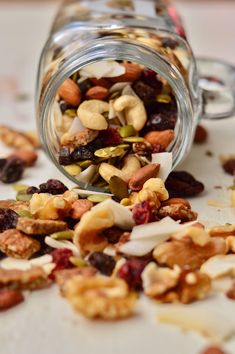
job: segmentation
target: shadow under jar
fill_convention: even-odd
[[[37,112],[38,126],[43,144],[51,159],[62,172],[80,187],[95,190],[108,190],[110,177],[115,175],[127,182],[130,177],[130,165],[134,171],[151,162],[153,155],[168,151],[173,153],[173,168],[187,155],[192,143],[195,129],[202,112],[202,97],[195,60],[176,11],[168,1],[158,0],[114,0],[78,1],[64,1],[57,15],[41,57],[37,85]]]

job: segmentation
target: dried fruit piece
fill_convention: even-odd
[[[100,131],[99,134],[98,138],[101,144],[100,148],[101,147],[115,146],[121,144],[122,141],[119,133],[117,129],[113,128],[108,128],[108,129]]]
[[[70,148],[65,146],[64,146],[60,148],[59,153],[59,164],[65,166],[70,165],[72,161],[70,154]]]
[[[149,202],[148,201],[144,201],[141,203],[135,204],[132,210],[134,220],[136,225],[146,224],[152,221],[157,221],[155,220],[154,220],[153,209]]]
[[[11,289],[0,289],[0,311],[8,310],[9,309],[24,301],[24,298],[21,292]]]
[[[9,229],[0,234],[0,250],[4,253],[9,257],[24,259],[28,259],[35,253],[40,250],[40,242],[29,237],[25,235],[21,232],[15,229]]]
[[[8,208],[2,208],[1,206],[0,211],[0,232],[2,232],[8,229],[12,229],[16,227],[17,222],[18,218],[18,214],[14,211]]]
[[[69,78],[65,80],[59,88],[58,91],[58,95],[67,102],[67,103],[72,105],[73,106],[77,106],[80,104],[81,98],[81,92],[79,86],[71,79]]]
[[[137,260],[127,260],[120,268],[117,273],[117,276],[122,279],[127,283],[130,288],[137,290],[141,290],[142,288],[142,280],[141,275],[144,269],[147,264],[147,261],[141,260],[135,259]]]
[[[55,266],[52,271],[49,278],[54,279],[55,275],[56,272],[65,269],[69,269],[74,267],[72,263],[70,261],[70,257],[74,255],[73,254],[71,250],[64,248],[65,249],[60,248],[62,249],[56,249],[51,252],[52,259]]]
[[[223,167],[224,171],[228,173],[229,174],[234,176],[235,174],[235,158],[230,158],[232,159],[228,159],[225,163],[224,161]]]
[[[50,179],[45,183],[43,183],[39,185],[40,191],[40,193],[48,193],[53,195],[62,194],[68,190],[68,189],[61,181],[54,179]]]
[[[113,257],[110,256],[102,252],[95,252],[91,253],[88,259],[89,263],[95,268],[97,269],[103,274],[108,276],[112,274],[114,268],[116,263]]]
[[[176,197],[191,197],[196,195],[200,193],[204,190],[204,185],[200,182],[195,179],[191,174],[185,171],[174,171],[169,174],[169,175],[165,183],[167,189],[171,198]]]
[[[141,81],[137,81],[133,86],[134,90],[136,93],[144,103],[146,105],[150,104],[156,101],[156,90],[150,86],[145,83]]]
[[[0,181],[2,181],[4,183],[12,183],[16,182],[21,179],[24,171],[24,164],[23,160],[16,158],[10,158],[12,159],[8,159],[6,163],[2,169],[0,173]]]
[[[208,137],[208,135],[207,131],[203,126],[199,125],[198,125],[196,129],[196,130],[194,138],[194,143],[200,144],[205,143]]]
[[[147,124],[147,128],[148,130],[157,131],[171,130],[175,128],[176,120],[176,116],[167,114],[168,113],[163,112],[159,111],[161,112],[151,114],[149,120]]]

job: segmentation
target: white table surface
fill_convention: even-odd
[[[197,354],[207,344],[206,340],[194,333],[184,333],[174,326],[159,325],[156,320],[157,310],[163,307],[145,299],[139,301],[137,315],[131,319],[121,322],[106,323],[102,322],[90,322],[74,312],[66,301],[58,295],[58,289],[54,287],[47,290],[39,291],[29,295],[25,303],[7,312],[0,315],[0,354],[7,354],[107,354],[144,354]],[[35,129],[33,98],[37,65],[40,51],[45,40],[57,5],[54,3],[18,5],[5,3],[0,5],[0,123],[6,123],[23,130]],[[206,190],[201,196],[191,200],[194,210],[198,211],[200,220],[209,224],[235,222],[235,210],[230,208],[221,209],[207,206],[208,198],[228,202],[230,194],[226,187],[232,184],[232,178],[224,174],[219,164],[218,154],[235,153],[235,117],[226,121],[206,122],[210,135],[208,144],[200,146],[194,146],[189,156],[180,167],[192,173],[205,183]],[[231,1],[177,1],[178,7],[184,19],[195,54],[213,56],[223,59],[235,64],[235,2]],[[23,182],[30,184],[37,184],[51,177],[65,180],[41,152],[40,157],[36,168],[28,169]],[[207,308],[223,313],[227,319],[234,322],[235,303],[227,299],[222,294],[191,306]],[[15,195],[10,186],[0,184],[0,199],[11,198]],[[14,98],[17,93],[27,93],[32,98],[27,102],[16,102]],[[235,353],[235,338],[224,345],[230,354]],[[0,154],[2,155],[8,150],[0,144]],[[213,157],[206,156],[207,149],[213,152]],[[213,187],[217,185],[224,186],[219,190]]]

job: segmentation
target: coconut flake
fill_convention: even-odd
[[[119,83],[115,83],[114,86],[113,84],[109,90],[109,94],[111,94],[118,91],[122,91],[126,86],[130,84],[129,82],[117,82]]]
[[[122,75],[126,72],[126,70],[124,66],[115,61],[100,61],[86,66],[80,70],[80,76],[83,77],[88,78],[95,77],[96,79],[100,79],[106,77],[114,77]]]
[[[80,117],[75,117],[68,131],[68,136],[73,135],[80,132],[84,130],[85,128],[81,122],[79,118]]]
[[[160,169],[158,175],[158,177],[165,181],[167,178],[172,169],[172,153],[170,152],[164,152],[160,153],[156,153],[152,154],[152,163],[156,163],[160,164]]]
[[[78,249],[75,245],[75,244],[70,241],[66,240],[56,240],[52,238],[49,236],[48,235],[45,239],[45,243],[49,246],[53,248],[60,249],[66,248],[67,249],[71,250],[75,256],[80,256],[80,253]]]
[[[128,209],[120,204],[111,199],[107,199],[93,207],[92,209],[108,209],[112,211],[114,219],[114,224],[122,229],[127,230],[131,229],[134,225],[134,221],[133,219],[132,212]]]
[[[115,257],[117,255],[117,251],[115,247],[116,246],[110,245],[109,245],[103,250],[103,254],[104,253],[110,256]]]
[[[52,264],[52,256],[50,255],[45,255],[29,260],[17,259],[9,257],[8,257],[4,259],[0,262],[0,266],[1,268],[10,270],[11,269],[23,270],[28,270],[34,266],[39,266],[43,268],[43,269],[50,264]]]
[[[203,264],[202,265],[200,271],[206,274],[213,279],[224,276],[229,275],[233,275],[235,272],[235,254],[230,254],[226,255],[220,255],[214,256],[209,259]]]
[[[146,224],[140,225],[135,226],[132,231],[130,236],[130,240],[119,247],[119,251],[125,254],[136,256],[143,256],[150,252],[157,246],[166,241],[174,234],[195,223],[195,221],[185,224],[180,224],[169,217],[166,217],[159,221]]]
[[[133,96],[139,99],[140,99],[139,97],[132,88],[130,84],[129,84],[125,86],[122,91],[122,95],[128,95]]]
[[[158,319],[161,323],[177,325],[184,330],[190,330],[195,331],[208,338],[216,342],[220,342],[224,341],[228,339],[235,334],[235,328],[234,324],[228,318],[222,314],[213,310],[209,310],[204,307],[199,308],[198,306],[194,307],[172,306],[166,309],[160,310],[158,315]]]
[[[76,177],[77,181],[80,182],[88,184],[90,180],[91,180],[94,175],[96,171],[96,167],[95,165],[91,165],[84,170],[77,176]]]

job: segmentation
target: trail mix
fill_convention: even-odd
[[[171,88],[167,82],[153,71],[136,63],[111,61],[103,61],[89,65],[75,73],[60,86],[53,108],[55,131],[58,139],[58,161],[68,174],[76,178],[78,183],[89,184],[97,187],[109,189],[111,176],[118,176],[125,183],[142,167],[154,161],[155,154],[169,150],[173,143],[175,135],[174,131],[177,121],[177,107],[174,95]]]

